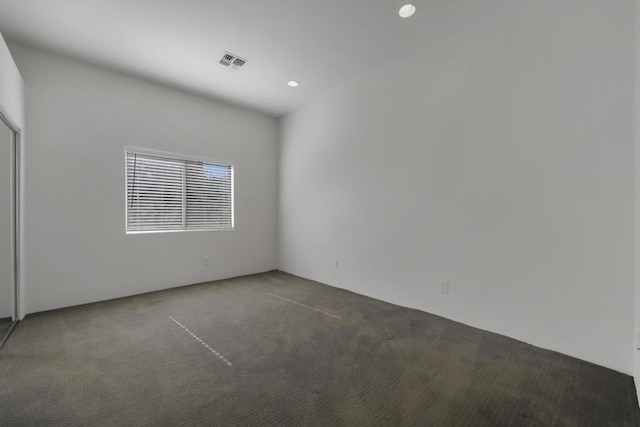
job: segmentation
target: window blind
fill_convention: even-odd
[[[126,151],[127,187],[127,231],[204,230],[229,229],[233,228],[233,169],[231,165],[219,164]]]

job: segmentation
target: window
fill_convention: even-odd
[[[126,232],[186,230],[227,230],[233,228],[233,166],[181,158],[168,155],[126,150],[126,189],[127,195],[126,218]]]

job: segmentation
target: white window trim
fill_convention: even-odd
[[[124,227],[126,235],[160,234],[171,233],[215,232],[227,232],[235,230],[235,165],[231,162],[225,160],[200,157],[165,151],[154,150],[132,146],[126,146],[124,150]],[[211,228],[195,229],[165,230],[128,230],[127,223],[128,205],[127,182],[127,153],[135,153],[139,154],[191,161],[217,164],[231,166],[231,227],[223,229],[209,229]]]

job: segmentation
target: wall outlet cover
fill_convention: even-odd
[[[440,283],[441,289],[441,293],[446,294],[450,293],[449,292],[449,282],[447,281],[441,281]]]

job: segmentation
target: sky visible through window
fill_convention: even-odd
[[[208,163],[203,163],[203,167],[204,173],[207,178],[229,178],[229,173],[230,171],[228,166],[214,164]]]

